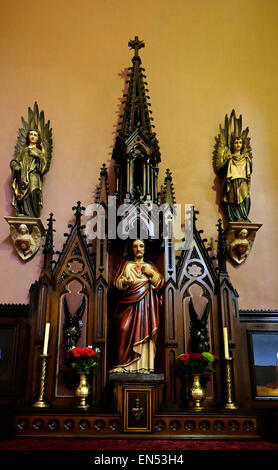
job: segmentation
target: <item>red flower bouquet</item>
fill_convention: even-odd
[[[67,352],[67,356],[69,364],[79,373],[83,373],[88,374],[92,371],[90,370],[97,365],[97,357],[100,352],[100,348],[93,348],[92,346],[88,346],[84,348],[78,347],[74,347],[70,348]]]
[[[208,352],[204,352],[202,353],[185,353],[178,356],[178,360],[180,365],[187,373],[196,374],[202,374],[206,372],[215,372],[213,365],[215,361],[220,359],[217,356]]]

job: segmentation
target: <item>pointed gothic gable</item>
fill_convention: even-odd
[[[76,221],[75,225],[70,225],[71,230],[69,234],[65,234],[67,239],[62,250],[59,254],[59,257],[55,264],[53,272],[53,276],[58,285],[61,286],[65,280],[68,280],[73,277],[80,278],[80,281],[85,282],[86,287],[92,286],[95,278],[95,270],[93,266],[92,258],[89,252],[89,248],[83,233],[83,227],[80,223],[82,207],[80,202],[78,202],[76,207],[72,208],[75,210]],[[77,266],[79,262],[79,268]]]
[[[205,245],[206,239],[202,239],[201,236],[202,230],[197,230],[196,225],[196,211],[194,211],[193,236],[191,247],[181,252],[177,264],[177,283],[181,291],[185,290],[192,282],[200,282],[201,284],[206,286],[211,293],[214,293],[218,277],[216,269]]]

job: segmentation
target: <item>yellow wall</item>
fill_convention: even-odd
[[[200,212],[198,227],[204,229],[206,238],[216,238],[216,224],[220,214],[216,199],[212,154],[219,125],[233,109],[243,116],[243,127],[249,126],[254,159],[251,195],[251,221],[263,224],[246,264],[236,269],[228,265],[232,281],[240,295],[240,308],[278,308],[277,292],[278,264],[277,256],[278,236],[276,227],[278,158],[277,129],[277,87],[278,65],[277,61],[278,31],[277,24],[278,4],[277,0],[235,0],[231,3],[220,0],[143,0],[139,2],[123,0],[81,0],[75,3],[65,0],[41,2],[30,0],[11,0],[0,2],[1,102],[0,115],[1,129],[0,150],[1,154],[0,217],[1,282],[0,303],[27,303],[29,285],[38,278],[42,261],[42,253],[27,263],[22,263],[14,253],[9,236],[9,228],[3,217],[12,214],[9,161],[12,157],[21,116],[27,117],[27,109],[36,100],[52,123],[54,144],[52,165],[45,179],[42,220],[45,225],[49,212],[54,211],[56,222],[55,248],[59,251],[64,240],[63,235],[72,219],[71,207],[80,199],[85,206],[92,202],[102,162],[110,163],[120,102],[125,84],[121,74],[131,63],[132,55],[127,46],[128,40],[137,35],[147,43],[141,55],[147,76],[155,125],[162,155],[159,178],[162,184],[166,168],[172,169],[177,201],[181,203],[193,203]]]

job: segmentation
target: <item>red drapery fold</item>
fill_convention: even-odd
[[[153,289],[150,281],[145,280],[135,284],[124,291],[122,291],[115,310],[116,342],[118,355],[117,366],[126,366],[140,356],[133,350],[134,346],[148,341],[152,338],[155,344],[157,339],[157,334],[159,323],[159,301],[157,291]],[[119,270],[115,278],[114,283],[124,270],[125,263]]]

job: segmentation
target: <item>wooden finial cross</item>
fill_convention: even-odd
[[[135,36],[134,40],[130,40],[128,44],[128,45],[130,48],[135,50],[135,56],[138,57],[138,55],[139,49],[145,47],[145,43],[143,41],[139,40],[138,36]]]

